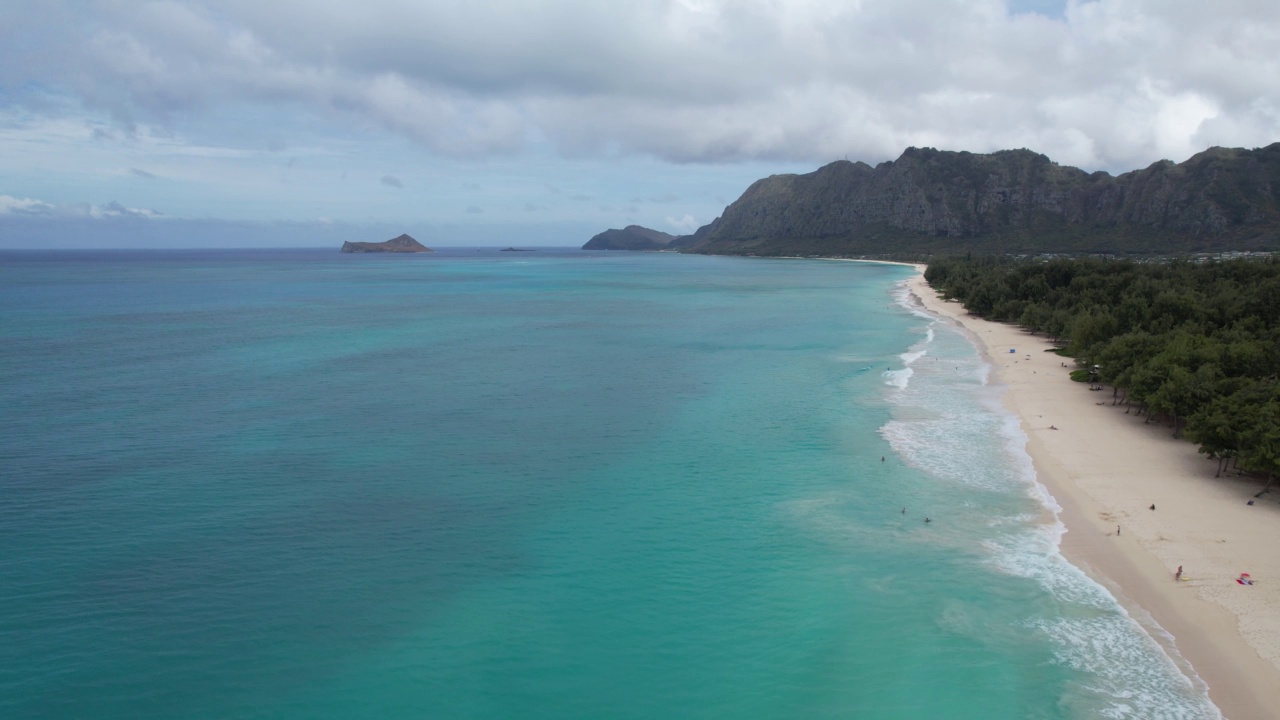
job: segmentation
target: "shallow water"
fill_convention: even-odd
[[[1217,712],[1109,595],[1057,554],[1059,527],[975,349],[954,330],[913,310],[900,285],[911,269],[873,264],[565,251],[510,254],[461,250],[414,257],[349,256],[326,251],[4,254],[0,266],[0,485],[7,501],[0,506],[0,715],[7,717],[539,717],[1202,718]]]

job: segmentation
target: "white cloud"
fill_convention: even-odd
[[[112,201],[103,206],[87,205],[87,213],[90,217],[101,218],[135,217],[147,219],[163,217],[163,214],[151,209],[141,208],[128,208],[116,201]]]
[[[682,234],[689,234],[697,230],[699,224],[691,215],[686,213],[680,218],[674,218],[670,216],[665,218],[667,225],[675,229]]]
[[[29,198],[19,198],[7,195],[0,195],[0,214],[48,214],[54,210],[53,206],[42,201]]]
[[[151,209],[126,207],[118,202],[113,201],[101,206],[88,203],[62,203],[56,204],[29,198],[22,198],[6,195],[0,195],[0,215],[61,218],[93,218],[97,219],[131,217],[147,219],[163,217],[163,214]]]

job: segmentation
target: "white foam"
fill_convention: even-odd
[[[925,338],[910,347],[907,352],[902,353],[897,357],[908,367],[898,370],[888,370],[883,374],[886,379],[886,384],[901,389],[907,388],[914,371],[909,367],[928,354],[928,349],[935,339],[934,331],[931,326],[925,328]]]
[[[911,351],[904,353],[899,356],[905,364],[910,365],[926,354],[926,350],[921,349],[917,351]]]
[[[898,370],[887,370],[881,374],[886,378],[885,384],[902,389],[906,389],[914,372],[911,368],[905,368]]]
[[[1168,635],[1153,622],[1138,623],[1108,591],[1066,560],[1059,547],[1066,529],[1059,519],[1060,506],[1036,477],[1018,418],[1001,405],[1001,389],[988,384],[990,366],[981,360],[975,347],[959,330],[930,318],[928,343],[934,343],[933,327],[940,327],[935,362],[915,362],[925,355],[917,345],[901,357],[914,367],[915,382],[888,382],[900,391],[886,394],[895,416],[879,430],[900,458],[945,483],[1000,493],[1011,499],[1007,509],[992,508],[985,519],[987,531],[973,534],[988,567],[1007,575],[1029,579],[1045,589],[1060,606],[1027,623],[1024,631],[1044,636],[1052,645],[1056,661],[1081,673],[1088,680],[1063,703],[1082,717],[1171,719],[1222,717],[1209,699],[1203,682],[1175,652],[1155,640],[1150,633]],[[1036,514],[1016,509],[1019,494],[1044,510]],[[937,542],[965,542],[967,538],[937,534]]]
[[[891,395],[888,400],[896,407],[895,417],[880,429],[881,434],[907,463],[943,480],[964,486],[1004,492],[1015,491],[1023,487],[1030,472],[1029,461],[1024,467],[1006,457],[994,457],[990,439],[1002,435],[1004,418],[993,412],[974,412],[974,404],[981,395],[980,360],[975,357],[947,357],[934,362],[916,363],[910,370],[922,381],[920,385],[897,385],[902,392]]]
[[[927,312],[923,307],[919,299],[914,296],[908,285],[908,280],[904,280],[897,284],[892,292],[891,296],[896,303],[913,314],[924,319],[937,320],[935,316]]]

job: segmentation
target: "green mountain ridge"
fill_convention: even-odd
[[[1166,160],[1117,176],[1060,165],[1029,149],[1005,150],[984,154],[909,147],[898,159],[871,166],[861,162],[836,161],[810,173],[775,175],[756,181],[713,222],[668,245],[687,252],[725,254],[850,256],[978,251],[1004,253],[1070,252],[1131,254],[1280,249],[1280,142],[1255,150],[1213,147],[1179,164]]]

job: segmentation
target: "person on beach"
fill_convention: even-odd
[[[1183,570],[1183,566],[1179,565],[1175,573],[1175,581],[1180,581],[1182,578]]]
[[[1153,511],[1157,509],[1156,508],[1155,504],[1151,504],[1149,509]]]
[[[1121,528],[1118,524],[1117,526],[1116,535],[1119,536],[1121,535]]]

